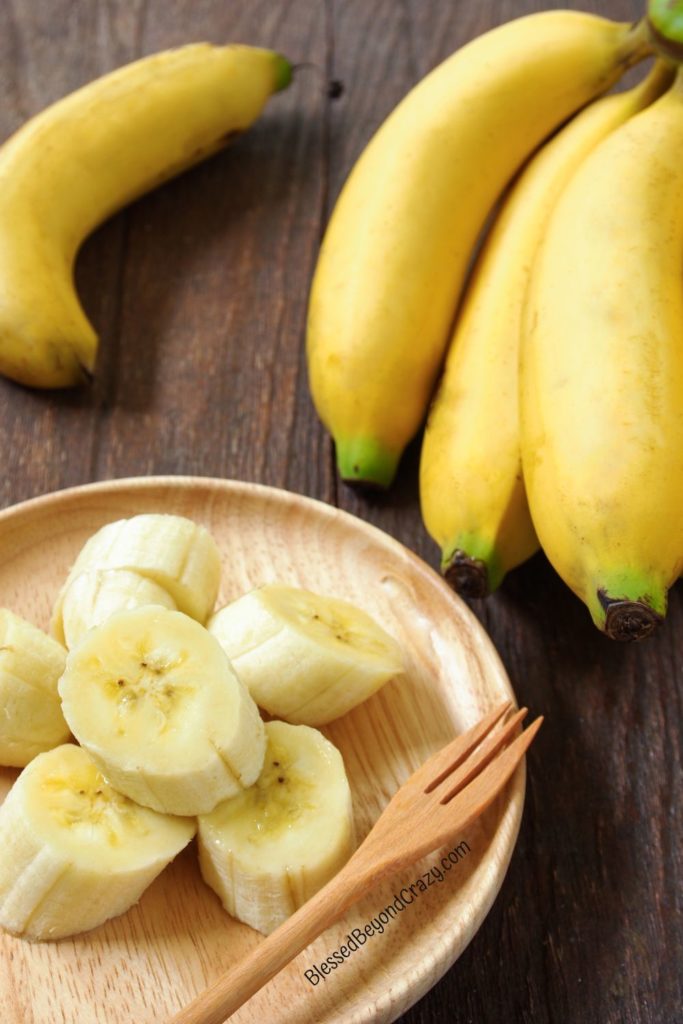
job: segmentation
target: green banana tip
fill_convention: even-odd
[[[392,452],[374,439],[362,438],[336,439],[338,470],[341,478],[347,485],[369,490],[385,490],[393,483],[401,453]]]
[[[281,91],[285,89],[290,85],[293,75],[293,65],[286,57],[279,53],[274,53],[275,61],[275,91]]]

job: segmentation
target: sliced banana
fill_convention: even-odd
[[[176,610],[176,605],[170,594],[156,582],[130,570],[113,570],[93,569],[76,576],[64,593],[62,604],[62,617],[65,645],[69,648],[74,647],[89,629],[100,624],[117,611],[142,607],[153,604]]]
[[[205,881],[213,888],[230,914],[264,934],[269,934],[325,884],[345,864],[355,847],[351,795],[341,754],[321,733],[312,728],[273,721],[265,725],[268,740],[263,770],[256,784],[240,795],[221,803],[213,812],[198,818],[198,843],[200,866]]]
[[[268,584],[249,593],[217,612],[209,622],[208,629],[216,637],[259,706],[273,715],[293,723],[322,725],[342,715],[366,699],[390,679],[403,670],[403,658],[398,644],[366,613],[351,603],[282,584]]]
[[[181,612],[150,606],[116,613],[86,633],[79,645],[71,650],[59,686],[64,715],[73,732],[115,788],[141,804],[169,814],[193,815],[210,811],[220,801],[254,783],[262,769],[266,736],[257,708],[244,685],[239,681],[218,642],[198,623]]]
[[[62,643],[64,639],[63,614],[64,597],[72,582],[85,571],[96,569],[125,569],[133,571],[155,582],[168,592],[178,609],[201,622],[205,622],[215,603],[220,579],[220,556],[214,540],[205,528],[182,516],[159,514],[142,514],[105,525],[87,541],[77,558],[57,599],[52,615],[51,632]]]
[[[65,667],[66,652],[57,642],[30,623],[4,607],[0,612],[0,765],[23,767],[37,755],[63,743],[70,737],[70,731],[62,712],[56,684]]]
[[[0,926],[17,935],[33,939],[54,939],[88,930],[127,910],[168,863],[188,844],[195,832],[195,820],[165,816],[142,807],[115,791],[83,748],[67,744],[37,756],[18,778],[0,809]]]

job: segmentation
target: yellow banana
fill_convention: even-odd
[[[635,28],[578,12],[558,11],[532,15],[508,23],[470,43],[434,70],[408,94],[377,132],[355,166],[337,202],[322,247],[310,297],[308,343],[310,386],[317,411],[336,441],[339,470],[345,481],[387,486],[392,480],[402,449],[421,423],[445,348],[461,285],[475,240],[504,185],[539,143],[572,113],[613,84],[627,67],[649,52],[643,25]]]
[[[521,441],[524,472],[533,520],[544,549],[560,575],[587,604],[596,625],[614,639],[639,639],[651,632],[666,614],[667,590],[683,568],[683,178],[683,70],[673,86],[662,98],[618,129],[589,155],[569,184],[553,212],[531,279],[522,348],[521,375]]]
[[[141,59],[93,82],[50,107],[28,122],[0,148],[0,372],[20,382],[34,387],[59,387],[77,384],[93,371],[98,339],[80,304],[73,284],[73,263],[80,244],[91,230],[124,204],[224,147],[232,135],[248,127],[259,114],[270,94],[288,84],[292,69],[284,58],[270,51],[243,46],[214,47],[208,44],[194,44]]]
[[[477,262],[454,332],[442,380],[430,412],[422,446],[420,485],[422,513],[426,528],[442,549],[442,572],[455,589],[469,596],[483,597],[498,585],[507,571],[528,558],[538,547],[523,485],[519,436],[518,399],[518,361],[523,309],[531,266],[553,206],[570,177],[590,151],[615,128],[658,97],[672,82],[674,71],[661,62],[641,85],[627,92],[597,100],[580,113],[533,158],[508,195]]]

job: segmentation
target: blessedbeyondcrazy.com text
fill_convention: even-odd
[[[431,886],[443,882],[452,868],[471,851],[469,845],[463,840],[426,872],[419,876],[411,885],[402,887],[394,896],[393,901],[363,927],[353,928],[347,937],[347,941],[320,963],[314,964],[302,973],[313,987],[339,967],[356,951],[375,935],[383,934],[387,925],[414,902],[423,893]]]

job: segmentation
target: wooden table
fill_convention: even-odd
[[[307,291],[323,226],[346,175],[370,135],[412,83],[462,43],[503,20],[540,8],[534,0],[326,0],[5,0],[0,7],[0,137],[5,137],[31,114],[95,76],[146,53],[194,39],[243,41],[277,48],[296,61],[313,61],[320,70],[301,70],[291,90],[274,100],[260,123],[231,149],[116,216],[86,243],[76,271],[85,306],[102,338],[95,383],[88,389],[66,393],[34,393],[0,379],[0,424],[3,458],[0,505],[90,480],[154,473],[199,474],[261,482],[317,497],[375,523],[436,566],[437,554],[420,521],[417,494],[418,443],[411,445],[391,494],[370,500],[344,488],[335,479],[332,447],[309,401],[303,347]],[[472,605],[500,651],[520,701],[548,718],[530,757],[527,804],[520,838],[505,884],[483,928],[446,977],[402,1019],[408,1024],[531,1022],[535,1024],[674,1024],[683,1020],[683,937],[682,888],[683,812],[681,808],[683,603],[679,586],[673,592],[668,620],[660,635],[639,646],[621,646],[602,638],[541,555],[511,575],[494,598]],[[639,16],[641,2],[609,1],[579,5],[626,21]],[[344,81],[342,98],[327,99],[324,82],[331,75]]]

